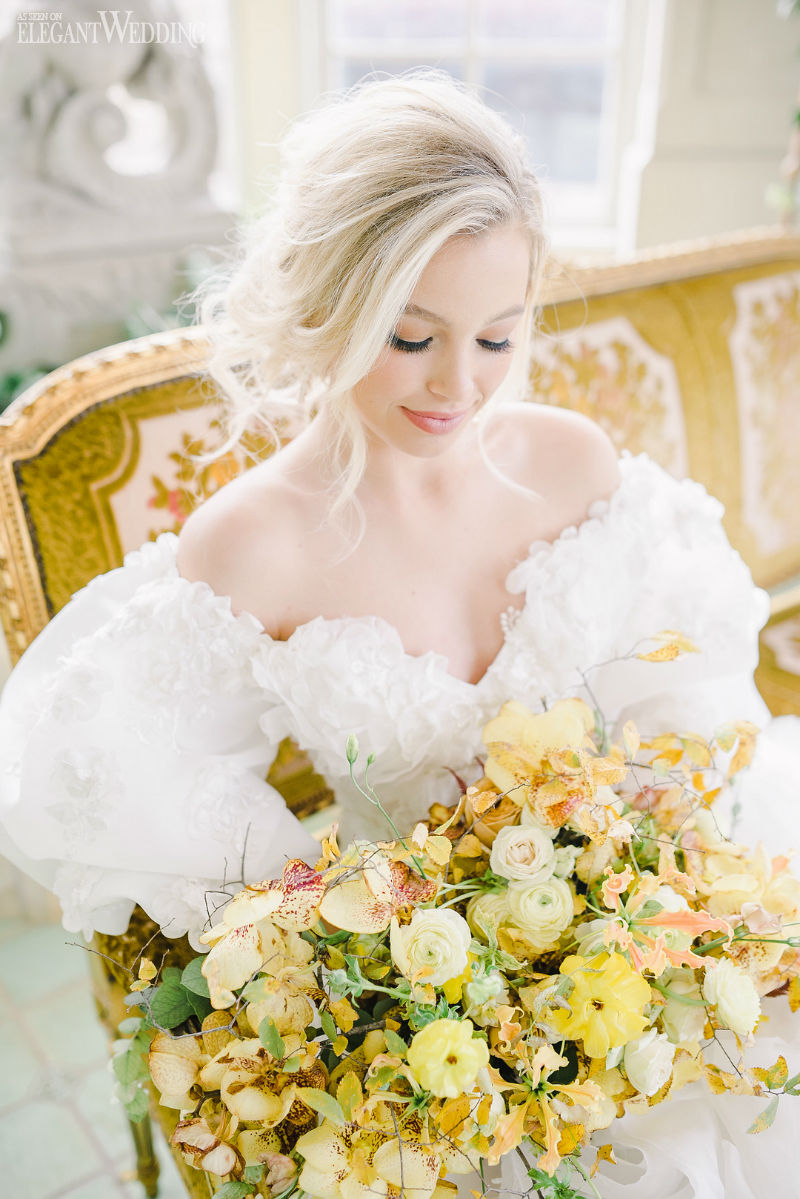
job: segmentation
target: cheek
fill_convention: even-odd
[[[424,365],[418,361],[423,355],[409,355],[390,352],[355,388],[356,399],[365,404],[373,404],[403,396],[418,387],[420,378],[424,377]]]
[[[510,371],[513,358],[513,353],[487,353],[488,360],[484,364],[481,372],[482,388],[483,393],[487,395],[493,393],[502,383]]]

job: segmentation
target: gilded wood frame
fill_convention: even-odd
[[[83,356],[45,376],[24,392],[0,418],[0,615],[13,664],[50,618],[40,565],[16,475],[20,464],[37,456],[58,433],[91,408],[132,391],[188,376],[201,378],[207,355],[207,343],[202,329],[193,328],[146,336]],[[115,540],[109,521],[103,536]],[[109,544],[109,551],[119,556],[119,546]]]

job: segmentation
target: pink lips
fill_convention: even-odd
[[[443,434],[449,432],[458,426],[467,416],[470,409],[451,414],[420,412],[402,407],[402,411],[414,425],[428,432],[436,434]]]

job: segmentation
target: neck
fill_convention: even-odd
[[[366,429],[366,463],[357,493],[360,499],[369,504],[432,503],[457,503],[467,480],[474,471],[486,469],[478,447],[477,426],[471,422],[451,447],[429,458],[413,456],[387,444]],[[311,439],[309,445],[315,453],[320,465],[318,478],[323,485],[334,482],[339,471],[326,465],[325,451],[335,436],[333,421],[323,410],[315,419],[308,431]]]

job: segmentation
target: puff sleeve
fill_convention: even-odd
[[[685,633],[700,650],[671,662],[611,661],[597,671],[595,687],[601,706],[615,717],[618,729],[630,718],[645,736],[665,731],[692,731],[708,737],[725,722],[749,720],[761,729],[754,761],[737,779],[729,801],[739,813],[732,829],[736,837],[784,852],[800,839],[800,718],[772,718],[752,679],[759,655],[758,635],[769,614],[769,596],[754,585],[749,569],[729,542],[722,526],[723,506],[693,480],[676,481],[648,459],[634,463],[639,473],[639,495],[629,494],[626,518],[614,536],[623,559],[618,578],[628,581],[617,601],[623,614],[612,655],[654,648],[654,642],[645,640],[665,629]]]
[[[317,845],[264,778],[277,750],[282,720],[253,674],[252,662],[266,634],[254,616],[232,614],[229,600],[216,595],[205,583],[183,580],[175,564],[177,536],[167,533],[126,556],[123,566],[93,580],[49,623],[15,667],[0,698],[0,850],[59,896],[66,929],[122,933],[137,902],[173,937],[188,932],[195,941],[225,882],[262,878],[279,872],[287,857],[316,858]]]

